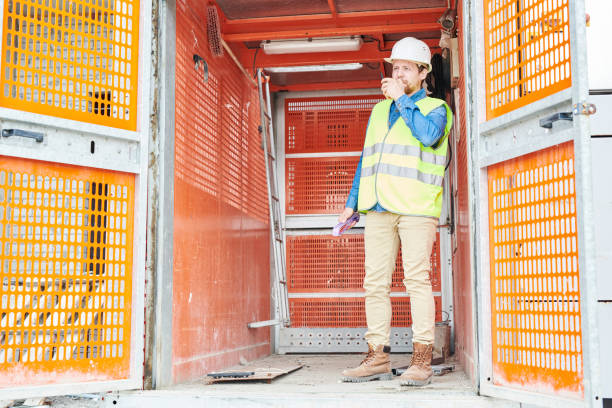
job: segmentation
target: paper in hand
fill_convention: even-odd
[[[333,228],[332,236],[338,236],[342,235],[345,231],[351,228],[353,223],[357,223],[359,221],[360,217],[359,213],[358,212],[354,212],[345,222],[339,223]]]

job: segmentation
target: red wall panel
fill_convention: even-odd
[[[292,327],[339,327],[367,327],[365,311],[365,297],[357,298],[344,297],[340,298],[300,298],[290,299],[290,304]],[[391,297],[392,311],[391,327],[410,327],[412,323],[410,311],[410,297]],[[441,304],[441,296],[434,296],[435,312],[435,318],[437,322],[442,321]]]
[[[286,213],[291,215],[298,214],[338,214],[344,210],[359,160],[357,156],[350,157],[300,158],[286,158]]]
[[[319,97],[311,98],[287,99],[285,105],[285,148],[287,154],[298,153],[333,152],[343,152],[358,151],[362,149],[370,113],[375,104],[382,100],[382,95],[361,95],[357,96]]]
[[[177,382],[188,381],[203,376],[208,372],[236,364],[241,356],[250,360],[270,353],[269,329],[247,329],[248,322],[270,319],[270,281],[269,236],[264,158],[258,131],[259,115],[257,92],[228,56],[214,57],[210,54],[204,24],[206,3],[193,0],[178,0],[177,5],[175,169],[174,188],[173,346],[173,380]],[[202,69],[195,70],[193,54],[199,54],[209,64],[209,79],[205,82]]]
[[[364,251],[363,234],[346,234],[340,237],[334,237],[330,235],[319,235],[287,236],[287,267],[288,289],[290,293],[327,292],[363,292],[363,282],[365,274],[364,263]],[[439,233],[432,249],[430,278],[433,292],[441,292],[441,278],[439,238]],[[402,259],[400,249],[396,261],[396,266],[392,277],[391,290],[395,292],[404,292]]]
[[[472,288],[473,282],[471,261],[470,228],[469,188],[468,179],[469,166],[465,108],[465,72],[463,49],[463,35],[460,24],[458,29],[460,71],[458,88],[460,97],[456,104],[456,121],[455,126],[459,125],[457,136],[458,136],[454,158],[457,162],[457,169],[456,180],[458,189],[455,202],[455,220],[457,247],[453,257],[453,281],[455,337],[455,352],[472,382],[476,385],[476,361],[477,357],[474,352],[475,331],[472,311],[475,306]],[[458,2],[458,21],[462,21],[463,15],[463,2]]]

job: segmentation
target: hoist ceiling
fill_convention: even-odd
[[[256,68],[285,67],[353,63],[363,63],[362,68],[354,71],[336,71],[270,74],[273,87],[277,90],[282,89],[368,88],[379,87],[381,74],[387,75],[382,59],[388,57],[394,42],[406,36],[413,36],[424,40],[435,52],[439,51],[438,44],[442,28],[437,20],[449,9],[454,8],[456,0],[309,0],[214,0],[219,15],[221,35],[246,70],[250,72]],[[268,55],[260,47],[261,41],[331,37],[361,36],[363,43],[359,51],[318,52]]]
[[[416,10],[436,8],[447,8],[448,0],[385,0],[374,2],[370,0],[311,0],[307,2],[299,0],[217,0],[217,4],[221,7],[227,19],[247,19],[285,16],[292,17],[310,15],[321,15],[337,13],[347,13],[381,11],[399,11],[409,9]]]

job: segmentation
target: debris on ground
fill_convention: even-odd
[[[222,382],[233,382],[256,381],[262,381],[270,383],[276,378],[293,372],[303,367],[302,363],[283,368],[274,368],[270,367],[266,368],[249,368],[245,370],[231,370],[220,372],[209,373],[204,383],[211,384]]]

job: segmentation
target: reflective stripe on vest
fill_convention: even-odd
[[[399,177],[416,179],[424,183],[442,187],[443,177],[420,172],[416,169],[391,165],[385,163],[381,163],[367,168],[362,168],[361,177],[366,177],[374,175],[377,173],[391,175]]]
[[[403,119],[399,118],[389,130],[388,125],[389,112],[392,100],[388,99],[377,104],[372,111],[364,145],[358,203],[358,210],[365,213],[378,202],[387,210],[399,214],[403,214],[439,217],[442,205],[442,186],[446,162],[448,134],[452,125],[452,113],[444,101],[427,97],[415,102],[422,114],[426,115],[437,107],[444,106],[447,112],[447,122],[443,135],[436,148],[425,147],[415,138]]]
[[[419,157],[421,161],[439,165],[446,165],[447,157],[423,151],[419,146],[409,146],[398,144],[390,144],[376,143],[375,145],[363,149],[363,157],[378,153],[385,153],[410,156],[415,156]]]

